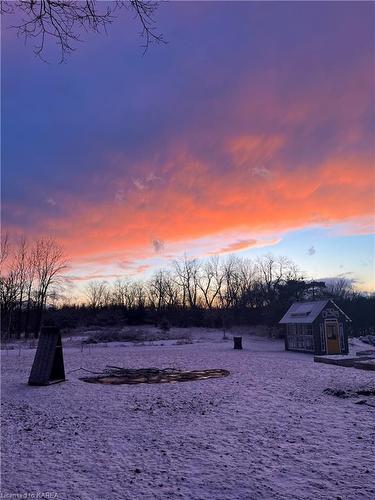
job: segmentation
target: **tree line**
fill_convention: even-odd
[[[16,245],[11,243],[9,238],[6,234],[1,242],[1,256],[0,260],[1,268],[0,290],[1,308],[1,326],[2,338],[11,337],[21,338],[21,334],[26,338],[32,336],[37,337],[43,320],[43,314],[48,304],[53,301],[59,285],[63,284],[63,274],[66,268],[66,259],[62,247],[50,237],[40,238],[30,243],[23,236]]]
[[[66,329],[95,325],[104,326],[150,323],[156,325],[201,326],[227,329],[234,325],[250,325],[263,324],[275,328],[279,320],[291,303],[297,300],[314,300],[332,298],[353,320],[353,331],[359,333],[372,332],[375,325],[374,315],[375,297],[354,291],[349,280],[339,279],[327,283],[309,280],[293,261],[284,256],[265,255],[254,259],[244,258],[233,255],[225,257],[213,256],[207,259],[196,259],[185,256],[170,263],[169,268],[157,270],[148,280],[119,279],[113,283],[102,281],[90,281],[83,290],[84,300],[76,303],[59,298],[64,283],[67,260],[61,247],[52,238],[41,238],[29,244],[24,237],[16,245],[11,245],[8,238],[3,238],[1,257],[3,271],[0,283],[2,337],[20,337],[38,336],[42,322],[53,322]]]
[[[116,324],[122,320],[128,323],[139,323],[146,322],[160,324],[166,321],[175,326],[200,326],[222,328],[229,328],[233,325],[252,325],[261,324],[276,327],[280,319],[290,305],[295,301],[333,299],[353,320],[353,333],[369,333],[374,331],[375,322],[374,313],[375,295],[362,294],[354,290],[350,281],[344,278],[332,280],[328,283],[308,279],[290,258],[283,256],[275,256],[268,254],[254,260],[231,255],[224,258],[216,256],[201,260],[184,257],[173,261],[168,269],[156,271],[148,281],[117,280],[113,285],[102,281],[91,281],[85,288],[86,309],[94,315],[98,324]]]

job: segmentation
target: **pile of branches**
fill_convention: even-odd
[[[215,378],[228,376],[230,372],[223,369],[214,369],[187,371],[183,371],[173,368],[167,368],[163,369],[155,368],[128,369],[114,366],[106,366],[103,373],[88,377],[80,378],[86,382],[90,383],[113,384],[111,385],[126,384],[155,383],[180,382],[195,380],[199,380],[211,378]]]

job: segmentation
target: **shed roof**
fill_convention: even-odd
[[[313,322],[327,304],[329,301],[335,307],[350,321],[350,318],[331,300],[320,300],[322,301],[299,302],[294,302],[279,322],[280,324],[293,323],[303,323],[308,324]]]

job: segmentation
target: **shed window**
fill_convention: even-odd
[[[287,335],[288,345],[289,349],[294,349],[304,351],[314,351],[314,341],[312,333],[312,324],[287,324]]]
[[[296,325],[294,324],[288,324],[287,327],[288,336],[289,334],[291,335],[295,335],[296,333]]]
[[[325,324],[327,339],[330,340],[337,340],[338,334],[337,321],[334,321],[326,320],[326,326]]]

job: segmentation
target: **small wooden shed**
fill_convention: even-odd
[[[285,349],[294,351],[309,352],[319,355],[330,354],[348,354],[348,334],[350,319],[331,299],[327,300],[306,302],[296,302],[292,304],[279,323],[286,325],[285,340]]]

